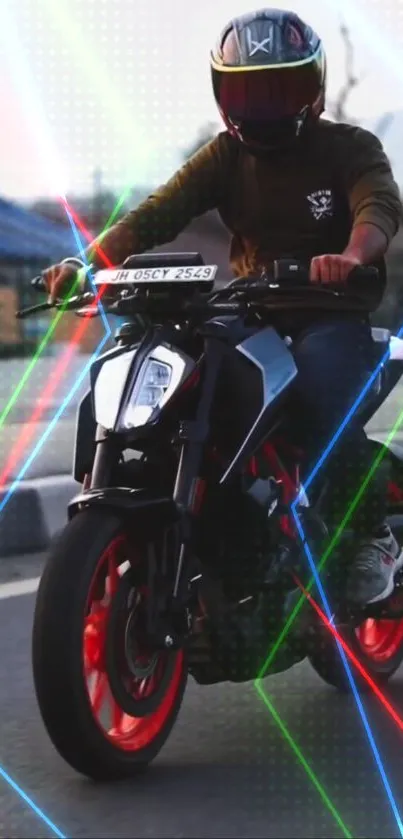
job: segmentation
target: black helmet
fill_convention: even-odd
[[[224,29],[215,49],[211,54],[211,64],[214,95],[221,115],[229,131],[252,151],[268,151],[286,146],[299,137],[304,126],[317,119],[324,110],[326,78],[326,58],[321,41],[314,31],[294,13],[275,9],[264,9],[234,19]]]

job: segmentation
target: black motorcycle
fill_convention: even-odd
[[[39,587],[33,629],[33,673],[39,707],[50,738],[61,755],[76,770],[97,780],[129,776],[155,758],[169,735],[181,705],[188,673],[200,684],[247,680],[285,670],[307,657],[323,679],[342,690],[349,686],[334,637],[308,598],[273,657],[269,658],[303,588],[319,603],[292,508],[297,498],[297,513],[315,557],[321,557],[329,536],[320,509],[321,495],[309,499],[299,490],[298,451],[286,442],[287,398],[297,373],[291,342],[273,327],[273,312],[279,299],[297,301],[313,293],[307,271],[295,261],[277,260],[272,277],[240,279],[214,291],[216,266],[206,266],[199,254],[149,254],[130,257],[120,268],[97,272],[94,291],[72,297],[65,307],[81,316],[95,316],[101,287],[104,312],[128,318],[116,333],[116,345],[91,364],[91,389],[79,406],[73,476],[84,488],[69,504],[68,523],[53,545]],[[388,599],[354,614],[344,602],[345,567],[349,535],[346,530],[321,575],[331,604],[334,626],[373,680],[386,681],[403,659],[403,601],[399,571],[395,578],[395,589]],[[381,330],[373,331],[380,358],[390,347],[390,355],[360,408],[364,426],[403,373],[403,342]],[[403,535],[403,457],[392,445],[385,458],[389,471],[389,523],[398,537]],[[353,271],[348,286],[374,281],[373,268]],[[51,304],[44,303],[18,314],[24,317]],[[314,292],[316,296],[340,293],[325,287]],[[374,457],[382,444],[373,441]],[[359,675],[359,687],[368,685]]]

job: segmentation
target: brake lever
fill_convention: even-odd
[[[91,304],[96,300],[96,296],[91,292],[87,292],[83,294],[76,295],[66,302],[67,301],[61,301],[56,303],[56,308],[60,309],[61,307],[65,310],[72,310],[81,308],[82,306],[86,306]]]
[[[47,301],[24,309],[18,310],[15,315],[16,319],[23,319],[36,313],[49,310],[54,307],[54,303]],[[30,282],[31,287],[38,292],[46,292],[47,289],[42,274],[40,274],[32,279]]]
[[[83,306],[88,305],[95,300],[95,295],[91,293],[87,293],[80,295],[76,295],[66,302],[65,300],[55,301],[48,301],[17,311],[15,315],[16,319],[23,319],[39,312],[46,311],[53,309],[63,309],[63,311],[69,311],[81,308]]]
[[[51,310],[49,309],[55,308],[55,303],[51,302],[43,302],[45,303],[38,304],[24,309],[18,310],[15,314],[16,319],[23,319],[32,315],[39,312],[46,311]]]

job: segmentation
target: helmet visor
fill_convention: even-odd
[[[321,94],[324,78],[322,56],[318,55],[316,59],[305,63],[255,70],[212,70],[214,94],[217,104],[222,113],[235,125],[251,121],[263,122],[280,120],[297,116],[306,108],[314,106]]]

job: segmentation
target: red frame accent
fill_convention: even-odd
[[[193,495],[192,508],[192,512],[194,515],[198,515],[201,509],[205,493],[206,487],[206,481],[201,478],[197,478],[196,481]]]
[[[200,371],[199,367],[196,367],[184,381],[178,391],[178,393],[182,393],[194,386],[199,382],[200,378]],[[174,398],[175,393],[172,397]]]
[[[298,459],[300,452],[282,440],[278,439],[274,443],[268,442],[263,445],[263,451],[275,479],[281,483],[283,491],[282,494],[282,504],[288,506],[292,504],[296,497],[299,484],[299,470]],[[280,527],[287,536],[295,537],[295,529],[289,515],[286,514],[280,517]],[[281,449],[290,454],[295,462],[293,466],[291,475],[284,466],[280,453]]]
[[[403,503],[403,491],[395,481],[389,481],[387,488],[387,497],[389,502],[393,504],[399,503]]]
[[[274,478],[282,484],[282,494],[281,503],[285,506],[291,505],[297,497],[300,483],[300,476],[299,461],[302,455],[302,451],[289,444],[284,438],[275,438],[273,442],[267,442],[263,444],[262,450]],[[295,538],[296,532],[290,515],[286,514],[280,517],[280,527],[287,536]],[[251,457],[247,466],[247,471],[252,477],[257,478],[259,474],[257,457],[255,455]],[[290,474],[285,467],[281,457],[283,452],[288,456],[293,464],[292,473]],[[215,450],[211,450],[210,455],[212,459],[221,463],[221,459],[219,453]]]

